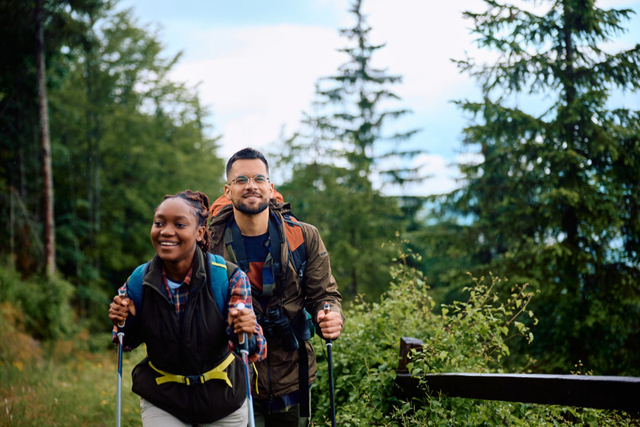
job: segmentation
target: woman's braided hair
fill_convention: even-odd
[[[198,221],[198,227],[203,226],[205,227],[205,233],[202,240],[198,241],[197,244],[205,254],[209,249],[211,245],[211,236],[208,228],[209,212],[209,199],[207,195],[198,191],[185,190],[185,191],[172,195],[165,195],[164,200],[175,198],[179,198],[184,200],[189,204],[190,204]]]

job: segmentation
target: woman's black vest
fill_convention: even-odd
[[[137,329],[141,340],[146,343],[148,355],[133,369],[133,391],[156,406],[168,412],[187,423],[210,423],[223,418],[240,408],[246,397],[243,365],[240,359],[229,352],[226,322],[219,310],[209,284],[203,253],[198,247],[195,254],[190,293],[181,320],[167,296],[162,279],[162,261],[155,256],[144,279],[141,309],[136,314]],[[227,366],[219,373],[212,373],[213,368]]]

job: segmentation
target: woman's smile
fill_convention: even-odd
[[[179,198],[171,198],[164,201],[160,204],[156,210],[153,223],[150,234],[155,249],[159,256],[164,262],[175,263],[191,263],[197,243],[199,226],[197,219],[191,206],[185,201]]]

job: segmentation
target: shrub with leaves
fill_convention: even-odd
[[[507,281],[494,276],[472,280],[473,285],[464,290],[469,294],[466,302],[455,302],[436,310],[423,274],[407,266],[408,257],[420,257],[412,254],[399,254],[396,266],[391,269],[391,283],[389,291],[382,295],[379,302],[371,304],[360,299],[353,304],[346,314],[347,320],[342,335],[333,344],[333,365],[338,424],[345,426],[385,425],[390,426],[472,425],[513,425],[589,423],[599,425],[624,425],[631,422],[621,414],[597,410],[453,398],[426,394],[424,399],[408,402],[400,399],[395,388],[396,371],[401,337],[415,337],[425,342],[422,350],[413,352],[408,368],[413,375],[440,372],[470,372],[479,373],[502,372],[503,363],[510,353],[509,346],[516,339],[534,340],[534,335],[520,318],[527,317],[537,323],[534,314],[526,308],[534,295],[525,285],[510,287]],[[317,339],[315,343],[318,360],[318,376],[312,392],[313,421],[316,426],[330,424],[329,397],[325,343]],[[519,372],[526,371],[526,364],[521,364]]]
[[[484,277],[478,279],[472,278],[474,286],[463,288],[469,295],[467,302],[455,302],[441,307],[441,316],[430,320],[438,322],[438,328],[424,340],[425,344],[420,355],[420,364],[411,364],[412,373],[416,375],[429,372],[494,372],[500,369],[500,361],[511,354],[507,342],[519,337],[531,342],[534,337],[528,326],[517,320],[522,314],[534,319],[532,323],[537,324],[533,312],[526,309],[534,293],[527,291],[527,285],[517,285],[507,290],[509,294],[505,302],[500,296],[498,289],[505,288],[506,281],[492,275],[487,281]]]
[[[20,366],[25,363],[29,363],[42,357],[42,351],[38,343],[25,332],[23,323],[25,318],[19,309],[7,302],[0,302],[0,341],[2,344],[0,347],[0,366],[4,364],[12,364],[15,366]]]
[[[20,310],[22,314],[22,322],[26,331],[36,339],[53,340],[65,337],[72,333],[75,326],[73,310],[70,305],[70,299],[73,293],[73,286],[65,280],[57,276],[47,277],[32,276],[24,280],[11,264],[0,265],[0,302],[6,302]]]

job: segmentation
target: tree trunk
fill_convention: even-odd
[[[87,194],[88,206],[89,241],[92,263],[96,271],[100,271],[100,258],[96,240],[100,230],[100,198],[99,163],[100,121],[99,112],[100,108],[96,93],[98,84],[94,77],[98,75],[97,66],[99,62],[96,52],[97,46],[96,37],[92,31],[95,24],[94,18],[90,16],[89,35],[91,42],[85,47],[86,68],[85,89],[88,106],[86,113],[87,165]]]
[[[45,68],[44,36],[43,21],[43,9],[42,0],[36,0],[36,7],[35,20],[37,44],[36,54],[37,66],[37,80],[38,96],[39,118],[39,137],[41,157],[43,216],[44,247],[45,269],[46,273],[50,276],[55,273],[55,230],[53,210],[53,205],[54,199],[53,192],[49,129],[48,106],[46,91]]]

